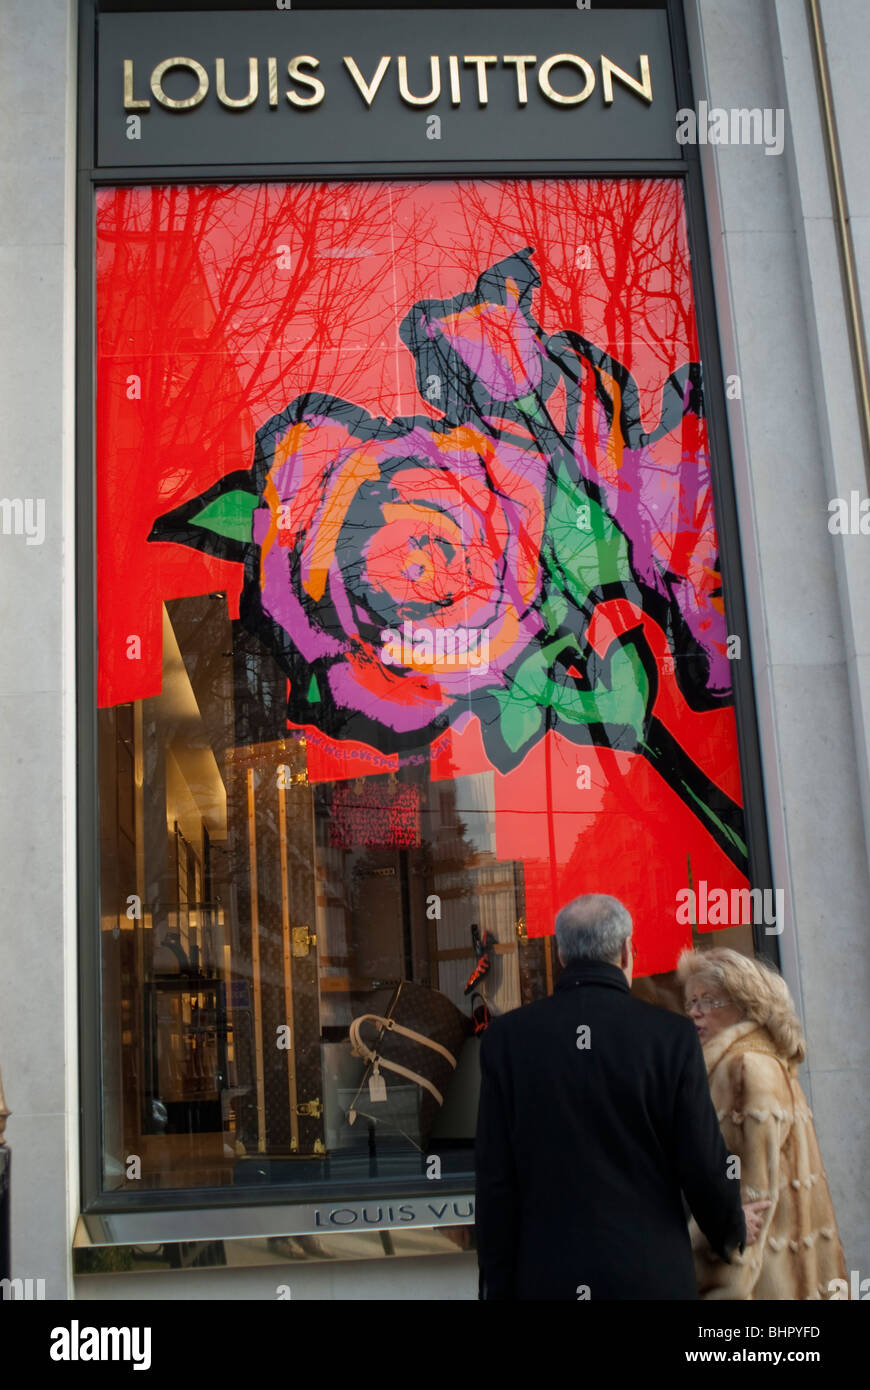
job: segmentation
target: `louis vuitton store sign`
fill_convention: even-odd
[[[101,20],[99,43],[99,162],[104,165],[202,164],[255,162],[483,159],[599,157],[605,149],[611,158],[674,157],[674,91],[665,12],[632,10],[628,23],[621,13],[589,11],[499,12],[494,52],[492,16],[480,11],[446,10],[434,13],[391,11],[324,15],[296,12],[161,15],[159,26],[148,16],[107,14]]]

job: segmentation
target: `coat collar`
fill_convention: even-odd
[[[747,1044],[738,1050],[752,1050],[757,1042],[758,1050],[775,1052],[768,1031],[752,1020],[743,1020],[724,1029],[702,1045],[702,1049],[708,1075],[710,1075],[728,1051],[743,1039],[747,1039]],[[750,1035],[757,1033],[758,1036],[750,1039]]]
[[[565,990],[587,985],[602,986],[620,989],[629,994],[629,986],[624,973],[619,967],[605,962],[584,960],[569,963],[563,970],[555,984],[555,990]]]

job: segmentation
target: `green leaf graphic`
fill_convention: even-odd
[[[223,493],[190,520],[193,524],[242,543],[250,543],[252,532],[252,512],[257,507],[259,498],[254,494],[239,489]]]
[[[569,651],[575,651],[582,661],[576,637],[569,635],[546,644],[519,666],[509,690],[492,690],[500,706],[500,722],[502,737],[509,748],[516,751],[537,734],[543,721],[545,707],[553,708],[564,724],[604,724],[632,728],[638,745],[642,737],[650,694],[649,682],[639,653],[634,645],[618,646],[611,655],[608,685],[602,680],[590,691],[578,690],[572,681],[554,678],[555,663]]]
[[[553,556],[570,593],[578,604],[582,604],[590,590],[614,582],[629,582],[632,578],[626,538],[602,507],[570,478],[565,467],[559,466],[552,495],[547,525],[547,533]]]

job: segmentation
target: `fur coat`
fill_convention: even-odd
[[[831,1279],[846,1278],[845,1262],[811,1113],[796,1077],[796,1065],[783,1059],[767,1029],[745,1019],[713,1036],[702,1046],[713,1100],[728,1152],[739,1157],[742,1202],[770,1199],[758,1242],[732,1254],[730,1265],[717,1258],[693,1221],[691,1235],[700,1296],[705,1299],[736,1300],[829,1300]]]

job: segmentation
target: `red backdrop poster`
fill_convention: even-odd
[[[287,674],[287,731],[305,734],[309,781],[355,779],[425,758],[433,780],[492,771],[498,859],[524,861],[528,933],[549,933],[556,908],[578,892],[613,892],[635,916],[639,975],[671,969],[691,930],[677,921],[675,895],[691,875],[727,890],[745,885],[747,865],[729,662],[682,191],[679,181],[629,179],[259,184],[105,189],[98,194],[97,423],[99,704],[106,706],[152,697],[161,691],[161,606],[168,599],[218,590]]]

